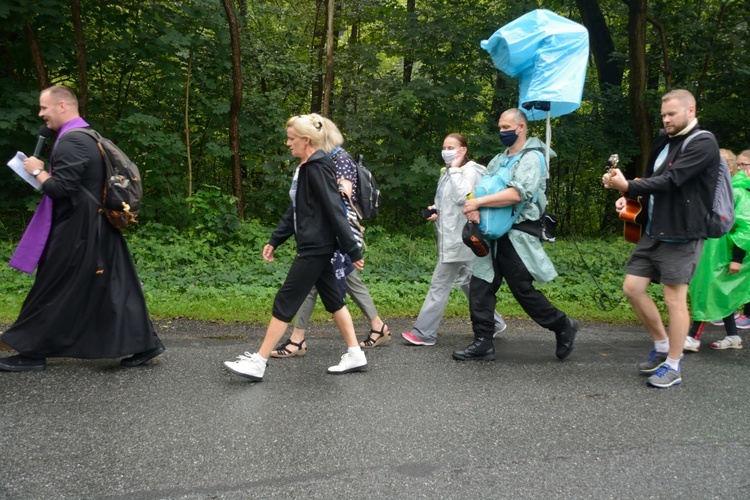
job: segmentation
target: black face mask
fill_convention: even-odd
[[[505,131],[499,131],[498,135],[501,143],[507,147],[511,147],[517,141],[518,137],[517,133],[513,130],[509,130]]]

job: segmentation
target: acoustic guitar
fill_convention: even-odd
[[[641,201],[641,197],[633,198],[626,196],[626,204],[623,210],[619,214],[619,218],[624,221],[624,226],[623,233],[626,240],[632,243],[637,243],[641,237],[647,221],[647,214]],[[616,175],[615,169],[620,160],[618,154],[613,154],[608,159],[606,168],[611,178]],[[626,193],[622,193],[624,197]]]

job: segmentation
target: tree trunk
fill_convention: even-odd
[[[315,76],[312,83],[311,100],[311,112],[320,113],[322,109],[324,85],[323,76],[320,71],[323,66],[323,60],[325,52],[326,30],[326,23],[320,21],[321,16],[321,12],[326,12],[325,7],[327,0],[316,0],[316,14],[313,26],[313,32],[311,50],[311,65],[314,69]]]
[[[630,167],[625,173],[627,177],[631,178],[643,175],[652,144],[652,137],[653,133],[648,113],[647,104],[645,100],[646,72],[646,14],[647,0],[631,0],[629,4],[629,20],[628,24],[629,46],[629,89],[628,98],[632,123],[637,136],[640,147],[640,153]]]
[[[193,177],[192,166],[191,143],[189,120],[190,84],[192,65],[192,48],[190,48],[188,56],[188,62],[186,74],[185,108],[184,115],[185,140],[186,144],[186,149],[188,172],[188,189],[187,196],[192,198],[193,192]]]
[[[659,33],[660,46],[661,50],[661,55],[663,62],[663,67],[662,71],[664,75],[665,88],[670,89],[672,85],[671,78],[671,66],[668,51],[668,44],[666,38],[665,29],[662,23],[652,18],[647,18],[647,21],[656,28]]]
[[[716,23],[714,28],[709,31],[713,33],[710,44],[705,56],[702,70],[696,86],[695,97],[700,102],[703,92],[702,88],[708,74],[710,62],[714,47],[715,46],[718,34],[720,33],[727,7],[731,3],[726,1],[721,3],[719,13],[716,19]]]
[[[405,53],[403,64],[403,84],[407,85],[410,83],[412,76],[414,61],[412,54],[411,48],[407,46]],[[411,24],[417,21],[415,14],[416,0],[407,0],[407,23]]]
[[[232,58],[232,70],[233,92],[230,108],[229,125],[229,141],[232,154],[232,184],[234,196],[238,198],[237,205],[238,216],[242,219],[246,218],[245,206],[242,185],[242,176],[239,133],[239,120],[242,102],[242,95],[243,91],[241,69],[241,53],[239,27],[235,10],[231,0],[222,0],[229,26]]]
[[[81,9],[79,0],[70,0],[72,20],[75,34],[77,56],[78,70],[78,101],[80,114],[85,117],[87,115],[88,93],[88,81],[86,55],[86,50],[84,34],[81,18]]]
[[[247,17],[248,10],[247,9],[247,1],[245,0],[238,0],[238,7],[241,19],[242,17],[243,19]]]
[[[358,110],[358,92],[349,90],[355,88],[361,72],[363,68],[361,64],[355,64],[349,74],[350,81],[344,83],[341,94],[344,100],[342,103],[342,109],[350,109],[356,114]],[[359,18],[352,24],[347,46],[352,50],[359,44]]]
[[[623,72],[622,65],[615,59],[611,57],[615,49],[611,34],[601,10],[598,0],[575,0],[583,21],[584,26],[588,29],[591,40],[590,44],[597,70],[599,86],[603,88],[606,84],[618,87],[622,86]]]
[[[40,90],[44,90],[50,86],[50,82],[48,76],[43,60],[40,47],[35,30],[29,22],[24,24],[24,32],[28,41],[31,53],[33,65],[37,74]]]
[[[335,0],[327,0],[327,16],[326,31],[327,35],[326,40],[326,65],[323,100],[322,115],[330,118],[330,105],[333,82],[333,53],[334,35],[333,28],[334,16]]]
[[[497,72],[495,76],[494,92],[490,112],[489,118],[490,123],[488,124],[489,128],[493,133],[497,132],[498,121],[501,114],[508,109],[513,107],[517,107],[517,101],[515,102],[511,101],[508,97],[510,93],[505,80],[500,72]]]

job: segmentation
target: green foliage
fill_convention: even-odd
[[[243,222],[230,238],[220,238],[205,218],[195,228],[180,230],[157,223],[147,223],[136,232],[126,235],[152,315],[160,318],[185,317],[208,320],[265,322],[268,318],[275,293],[284,280],[295,254],[293,240],[279,247],[275,253],[275,263],[266,263],[260,255],[272,229],[256,221]],[[621,238],[608,240],[571,238],[563,238],[545,247],[561,276],[541,288],[557,306],[578,318],[590,321],[631,322],[634,316],[620,289],[624,273],[624,263],[633,247]],[[393,234],[376,226],[367,228],[366,268],[361,273],[383,317],[416,317],[427,293],[436,259],[435,240],[431,225],[423,222],[422,228],[409,235]],[[0,321],[8,322],[14,319],[34,278],[4,266],[0,266]],[[498,310],[510,317],[526,317],[504,285],[498,295]],[[455,289],[446,312],[446,317],[468,317],[468,305],[463,294]],[[200,213],[217,214],[216,204],[228,205],[230,200],[214,198],[215,189],[208,189],[201,197]],[[4,240],[0,245],[0,259],[7,261],[16,246]],[[316,309],[315,320],[324,320],[329,316],[320,304]],[[658,304],[662,304],[660,287],[652,287]],[[361,313],[355,305],[349,304],[354,317],[361,318]],[[226,227],[214,226],[219,231],[229,231]]]
[[[223,194],[218,186],[205,185],[187,200],[191,207],[191,212],[195,219],[194,227],[197,231],[217,237],[217,241],[222,241],[231,238],[240,227],[240,220],[237,214],[237,197]]]
[[[401,0],[336,2],[334,72],[330,114],[346,137],[345,147],[354,155],[362,153],[384,192],[383,213],[371,226],[404,233],[421,223],[420,209],[431,203],[441,162],[439,152],[444,135],[458,130],[469,138],[471,156],[485,164],[502,149],[496,137],[497,113],[518,103],[518,80],[499,73],[479,44],[498,28],[534,8],[547,8],[580,23],[579,2],[549,0],[542,2],[499,2],[492,0],[420,0],[412,13]],[[145,195],[142,221],[196,231],[196,216],[207,226],[205,214],[191,213],[188,186],[210,185],[233,195],[228,112],[232,90],[229,33],[221,3],[214,0],[163,1],[126,0],[119,2],[81,2],[88,84],[85,119],[112,139],[142,167]],[[321,49],[324,3],[311,0],[260,0],[246,3],[248,12],[240,21],[243,92],[240,131],[242,185],[247,215],[268,225],[275,223],[288,204],[289,179],[295,162],[285,147],[284,122],[291,116],[312,111],[316,105],[313,95],[325,70]],[[715,132],[722,146],[735,150],[747,149],[750,124],[743,113],[750,76],[748,3],[714,0],[648,1],[647,56],[648,90],[645,94],[654,128],[659,129],[658,98],[668,88],[685,87],[697,93],[700,122]],[[559,156],[551,165],[550,206],[572,235],[609,236],[621,230],[612,206],[612,194],[601,189],[598,182],[605,160],[616,151],[627,168],[640,153],[628,110],[626,77],[621,88],[599,88],[594,64],[589,65],[581,110],[553,121],[552,146]],[[35,144],[39,81],[25,24],[32,27],[50,83],[68,85],[82,91],[71,9],[54,0],[11,1],[0,5],[0,87],[0,159],[6,161],[19,149],[28,153]],[[7,169],[0,169],[0,237],[18,238],[38,197]],[[610,57],[628,62],[628,7],[619,0],[598,0],[616,48]],[[540,121],[534,121],[533,133],[544,136]]]

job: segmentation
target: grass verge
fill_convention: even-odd
[[[221,242],[213,233],[178,230],[153,224],[127,236],[151,314],[155,318],[188,318],[225,322],[268,322],[273,299],[288,270],[294,255],[294,244],[291,240],[277,250],[275,263],[268,264],[261,259],[261,250],[272,230],[248,221],[233,238]],[[633,246],[619,239],[559,239],[556,243],[544,245],[560,276],[548,284],[539,287],[555,305],[570,315],[581,320],[615,323],[634,323],[636,319],[620,288],[624,273],[624,264]],[[434,236],[428,231],[410,235],[391,235],[374,226],[367,231],[368,249],[365,253],[366,268],[361,274],[371,293],[382,317],[416,317],[426,295],[436,259]],[[2,265],[0,269],[0,323],[14,322],[34,278]],[[507,317],[527,317],[504,285],[498,293],[498,310]],[[468,317],[468,302],[459,290],[453,290],[445,317]],[[8,260],[15,246],[15,242],[0,243],[0,258]],[[329,317],[319,302],[313,317],[314,321],[326,321]],[[349,308],[355,318],[363,317],[358,308],[348,299]],[[661,289],[654,286],[654,294],[660,304]]]

